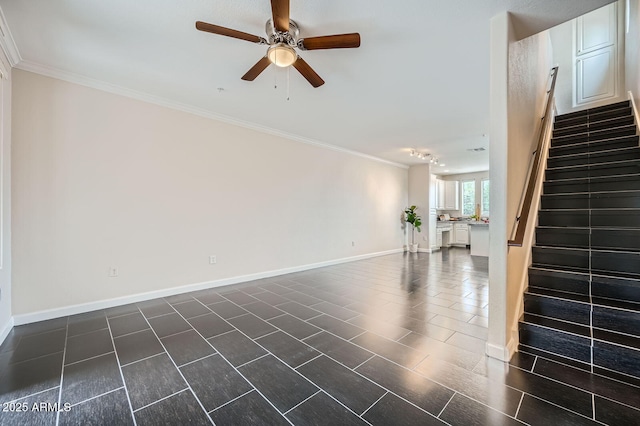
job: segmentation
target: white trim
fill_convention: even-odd
[[[95,89],[130,98],[214,120],[276,136],[318,147],[348,154],[405,169],[409,169],[408,165],[397,163],[377,157],[329,144],[316,140],[285,132],[272,128],[241,120],[193,106],[177,102],[147,93],[134,90],[113,84],[97,80],[77,74],[65,71],[28,61],[22,60],[15,67],[19,69]]]
[[[418,252],[427,253],[433,253],[434,251],[434,249],[430,248],[418,248]]]
[[[500,360],[504,362],[509,362],[511,358],[515,352],[516,346],[515,339],[511,338],[506,346],[501,346],[489,343],[486,344],[486,348],[485,352],[487,356]]]
[[[14,325],[14,317],[10,317],[8,322],[5,326],[0,333],[0,345],[2,344],[8,335],[11,331]]]
[[[20,325],[98,310],[133,303],[195,291],[251,281],[266,278],[313,269],[393,254],[402,253],[403,249],[396,249],[327,261],[246,275],[239,276],[169,288],[150,292],[142,293],[110,299],[62,307],[25,314],[15,315],[12,320],[16,325]]]
[[[637,133],[639,132],[638,128],[640,125],[640,114],[637,107],[632,91],[628,91],[628,99],[630,100],[635,118]]]
[[[0,7],[0,46],[5,54],[9,62],[12,67],[16,66],[22,59],[14,39],[8,25],[3,12]]]

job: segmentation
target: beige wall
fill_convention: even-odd
[[[490,291],[488,355],[507,361],[517,346],[517,319],[522,296],[522,285],[529,261],[530,247],[507,249],[507,242],[511,234],[523,190],[532,151],[537,139],[537,133],[544,102],[548,74],[552,66],[552,53],[548,31],[519,41],[515,37],[511,16],[506,13],[494,17],[491,22],[491,134],[490,164],[491,198],[490,207],[491,215],[489,267]]]
[[[421,218],[423,225],[420,232],[415,231],[415,242],[419,244],[419,249],[430,249],[431,245],[431,241],[429,241],[430,227],[435,225],[430,224],[429,217],[430,208],[431,204],[430,200],[431,192],[431,175],[430,166],[429,164],[411,166],[409,170],[408,199],[408,205],[417,205],[417,211]],[[411,243],[411,226],[407,226],[407,242]]]
[[[508,128],[509,148],[508,152],[507,205],[507,226],[513,227],[517,216],[520,202],[528,176],[529,165],[538,140],[540,130],[541,118],[544,114],[546,94],[550,71],[553,65],[551,42],[548,31],[510,44],[509,53],[509,109]],[[534,207],[527,226],[526,243],[521,247],[510,247],[508,253],[507,292],[507,336],[517,341],[517,323],[520,316],[523,292],[526,287],[528,267],[531,262],[531,252],[532,238],[536,223],[537,211]]]
[[[0,172],[1,176],[0,199],[0,317],[0,344],[12,328],[12,285],[11,272],[12,268],[11,253],[11,133],[11,68],[5,55],[0,51],[0,57],[2,76],[0,83],[0,98],[2,102],[0,114]]]
[[[20,315],[134,295],[198,283],[289,268],[402,248],[404,237],[399,218],[407,202],[408,171],[403,168],[335,150],[310,145],[18,70],[13,73],[14,104],[13,201],[14,227],[14,315]],[[118,267],[119,277],[108,278],[108,267]],[[209,265],[209,255],[217,255],[217,265]]]

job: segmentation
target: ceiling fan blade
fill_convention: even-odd
[[[262,44],[267,44],[266,40],[261,37],[247,33],[207,23],[201,21],[197,21],[195,26],[198,30],[220,35],[239,39]]]
[[[274,26],[277,31],[285,32],[289,31],[290,11],[290,4],[289,0],[271,0],[271,4],[273,21]]]
[[[299,43],[299,47],[305,50],[333,49],[340,48],[356,48],[360,46],[360,33],[350,33],[348,34],[344,34],[323,36],[306,38],[301,39]]]
[[[325,83],[323,79],[299,56],[296,61],[292,64],[315,89]]]
[[[252,81],[270,65],[270,60],[265,56],[256,63],[241,79],[247,81]]]

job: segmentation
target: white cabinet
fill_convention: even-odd
[[[463,245],[469,245],[469,233],[468,224],[464,223],[462,224],[454,224],[454,244]]]
[[[459,210],[459,181],[453,181],[437,180],[436,189],[436,201],[437,203],[436,208],[442,210]]]

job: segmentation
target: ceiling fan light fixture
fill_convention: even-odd
[[[284,43],[278,43],[269,47],[267,54],[268,59],[275,65],[279,67],[287,67],[292,65],[297,59],[297,54],[294,48]]]

